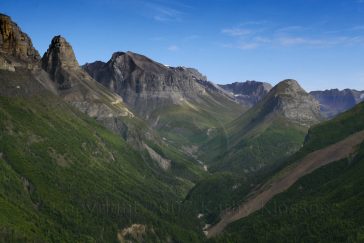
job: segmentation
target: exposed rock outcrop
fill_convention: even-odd
[[[143,143],[144,148],[146,149],[149,155],[152,159],[158,163],[159,167],[166,171],[170,169],[171,167],[171,163],[172,161],[168,159],[164,158],[154,150],[150,147],[147,144]]]
[[[266,96],[271,89],[272,88],[271,84],[265,82],[251,81],[247,81],[245,82],[235,82],[231,84],[219,85],[222,88],[228,92],[230,92],[240,103],[249,107],[253,106],[259,101]]]
[[[267,96],[262,100],[263,104],[262,111],[265,113],[274,112],[284,116],[287,119],[292,122],[300,125],[305,127],[309,127],[313,124],[318,123],[321,119],[319,103],[300,86],[296,80],[288,79],[281,82],[271,89]]]
[[[99,82],[122,96],[125,102],[136,110],[142,117],[148,117],[150,113],[157,109],[172,105],[178,105],[191,101],[195,103],[204,102],[203,97],[209,96],[209,92],[217,92],[220,96],[231,101],[234,100],[230,96],[221,89],[207,81],[206,77],[204,76],[195,69],[182,67],[169,67],[154,61],[142,55],[130,52],[118,52],[113,54],[111,59],[106,64],[99,61],[84,65],[83,68],[94,78]]]
[[[320,105],[320,110],[323,117],[327,118],[331,118],[353,107],[360,102],[364,101],[364,91],[360,91],[349,89],[340,90],[336,89],[329,89],[331,90],[319,91],[315,91],[309,92],[315,99],[319,101]]]
[[[12,21],[10,17],[0,13],[0,52],[1,56],[0,61],[0,69],[6,69],[4,70],[14,71],[16,66],[26,66],[32,68],[39,61],[40,57],[39,53],[37,51],[33,46],[31,39]]]
[[[62,36],[57,36],[53,38],[47,51],[42,58],[42,68],[49,73],[50,77],[57,85],[59,94],[67,101],[85,113],[92,117],[94,117],[109,128],[122,134],[124,134],[126,129],[122,122],[117,120],[118,118],[128,116],[133,118],[133,114],[124,106],[122,98],[116,94],[112,93],[93,79],[84,71],[79,66],[71,46]]]
[[[39,63],[40,57],[36,49],[33,47],[32,42],[28,35],[21,31],[17,24],[12,21],[10,17],[0,13],[0,80],[2,88],[0,90],[0,96],[20,96],[27,97],[46,93],[49,91],[56,93],[54,86],[46,73],[41,70]]]
[[[50,74],[51,78],[57,82],[59,89],[68,89],[72,87],[72,82],[74,86],[79,78],[77,74],[82,74],[72,48],[68,42],[64,38],[60,36],[55,36],[52,40],[48,50],[44,55],[42,59],[42,68]]]
[[[148,230],[149,230],[147,226],[146,225],[138,224],[132,224],[130,227],[119,230],[117,234],[117,238],[120,243],[142,242],[146,241],[144,239],[146,235]],[[151,230],[152,233],[155,233],[153,232],[155,231]]]
[[[63,37],[59,36],[54,37],[47,51],[41,60],[38,51],[33,47],[31,39],[6,15],[0,14],[0,71],[1,72],[0,80],[3,87],[0,91],[0,95],[5,96],[29,96],[44,95],[50,92],[61,97],[66,101],[70,103],[89,116],[94,117],[107,127],[116,132],[120,133],[125,137],[129,131],[121,118],[134,116],[125,106],[120,96],[111,92],[93,79],[79,66],[71,46]]]

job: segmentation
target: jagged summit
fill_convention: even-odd
[[[72,84],[72,80],[73,78],[68,71],[71,70],[75,70],[80,69],[79,65],[77,61],[73,50],[70,44],[66,40],[66,39],[59,35],[54,37],[51,42],[47,51],[42,58],[42,68],[49,73],[52,79],[58,83],[60,89],[67,89],[71,88]]]
[[[64,66],[65,67],[78,67],[79,65],[77,61],[73,50],[71,46],[66,40],[65,38],[59,35],[53,38],[49,47],[45,54],[42,56],[43,67],[46,67],[47,70],[53,66],[60,65]]]
[[[28,66],[32,66],[39,61],[40,57],[38,51],[34,48],[31,40],[28,35],[21,31],[17,24],[12,21],[10,17],[4,14],[0,14],[0,68],[13,71],[15,66],[24,66],[24,62]]]
[[[50,45],[48,50],[45,54],[46,56],[49,55],[56,55],[51,58],[56,59],[63,63],[61,64],[70,67],[79,67],[79,65],[76,59],[72,46],[67,42],[65,38],[60,35],[58,35],[53,38]]]

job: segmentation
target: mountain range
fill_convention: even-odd
[[[42,57],[34,47],[31,40],[9,16],[0,14],[0,166],[0,242],[223,242],[255,242],[295,240],[340,242],[363,240],[363,221],[360,215],[363,202],[361,173],[363,162],[362,143],[364,139],[362,122],[364,92],[349,89],[306,92],[295,79],[283,80],[273,87],[269,83],[253,81],[216,85],[194,68],[166,66],[140,54],[129,52],[114,52],[108,62],[97,61],[80,66],[70,43],[60,35],[54,37]],[[298,210],[275,213],[275,206],[282,207],[287,205]],[[327,205],[327,212],[320,209],[310,214],[304,212],[317,206]]]

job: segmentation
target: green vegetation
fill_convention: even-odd
[[[364,103],[360,103],[352,109],[341,114],[337,117],[333,119],[319,124],[315,126],[310,129],[306,139],[305,146],[303,151],[311,151],[322,148],[326,146],[334,143],[341,140],[346,137],[354,133],[364,129],[364,122],[363,124],[364,116]]]
[[[276,197],[266,205],[263,209],[244,219],[238,221],[227,228],[225,233],[211,241],[214,242],[324,242],[362,242],[364,239],[364,211],[362,205],[364,205],[364,197],[363,190],[364,180],[363,176],[364,170],[364,145],[362,145],[359,154],[352,160],[345,160],[339,161],[320,169],[298,181],[295,185],[286,192]]]
[[[364,183],[364,144],[362,144],[354,157],[335,162],[320,169],[302,178],[287,191],[275,197],[261,210],[230,225],[222,235],[210,241],[215,242],[341,242],[364,242],[364,213],[363,209],[364,201],[363,187]],[[362,103],[332,120],[325,122],[310,129],[304,147],[290,159],[288,164],[296,161],[308,153],[339,141],[353,133],[363,130],[364,104]]]
[[[292,155],[303,144],[306,129],[288,122],[277,114],[266,115],[266,110],[253,109],[236,120],[230,120],[239,114],[237,107],[224,111],[224,105],[217,102],[211,105],[209,100],[202,102],[197,110],[187,105],[158,111],[153,115],[160,118],[156,134],[141,120],[128,118],[124,120],[131,138],[143,141],[161,156],[170,160],[172,165],[170,171],[165,171],[143,150],[138,151],[118,135],[110,132],[98,123],[54,96],[43,92],[42,96],[9,98],[0,97],[0,242],[116,242],[121,231],[135,224],[147,226],[142,236],[145,242],[200,242],[204,240],[201,230],[205,223],[216,223],[223,209],[239,205],[253,188],[272,176],[274,172],[312,151],[336,142],[351,134],[364,129],[364,104],[359,105],[335,119],[313,127],[305,138],[305,145],[299,152]],[[276,242],[298,241],[363,241],[364,233],[362,205],[364,196],[360,191],[364,182],[360,175],[364,173],[364,144],[356,157],[329,165],[300,180],[288,191],[276,197],[262,210],[229,226],[225,233],[212,241],[223,242],[263,242],[273,238]],[[209,172],[204,172],[198,160],[208,165]],[[29,75],[17,79],[22,87]],[[196,216],[201,212],[204,216],[200,221]],[[205,143],[199,151],[195,147]],[[41,90],[41,86],[31,86]]]
[[[164,242],[168,239],[176,239],[186,242],[201,241],[201,234],[198,230],[198,223],[187,208],[182,208],[180,203],[181,195],[191,187],[191,182],[185,179],[177,179],[169,173],[158,168],[154,161],[148,160],[148,156],[135,152],[127,143],[118,136],[110,132],[91,119],[51,95],[43,95],[42,97],[24,98],[10,98],[0,97],[0,166],[1,170],[0,185],[0,241],[75,242],[113,242],[117,240],[117,232],[133,224],[143,224],[147,226],[146,239],[152,242]],[[169,149],[166,153],[173,153]],[[175,158],[179,155],[174,153]]]
[[[249,191],[268,177],[301,147],[307,132],[307,128],[298,126],[279,115],[268,110],[260,103],[257,108],[251,109],[246,113],[230,123],[225,129],[218,130],[211,139],[201,148],[199,159],[208,164],[209,172],[213,174],[203,179],[190,191],[185,202],[199,207],[202,203],[205,207],[200,209],[206,215],[205,219],[206,223],[212,224],[219,220],[219,215],[222,209],[228,208],[240,205]]]
[[[227,99],[222,99],[220,95],[215,97],[212,93],[205,97],[203,96],[196,98],[199,102],[189,103],[187,102],[182,105],[172,105],[168,107],[164,107],[153,112],[151,120],[158,120],[156,128],[161,136],[167,139],[169,143],[177,147],[183,146],[188,147],[199,146],[205,143],[214,136],[217,130],[225,126],[229,122],[238,117],[244,111],[243,107],[236,103]],[[211,98],[210,96],[216,98],[216,100]]]

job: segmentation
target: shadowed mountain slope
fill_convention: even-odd
[[[313,127],[310,131],[303,148],[290,159],[289,163],[270,177],[265,184],[254,189],[247,197],[245,203],[252,202],[250,209],[253,209],[241,219],[227,227],[225,233],[218,237],[212,242],[238,242],[242,240],[249,242],[265,241],[267,239],[274,239],[273,242],[279,242],[297,237],[301,240],[306,241],[355,242],[363,241],[363,221],[361,208],[364,198],[361,192],[364,184],[362,174],[364,170],[363,124],[364,110],[363,104],[359,104],[350,110],[329,121]],[[280,194],[272,194],[273,199],[260,201],[255,203],[251,200],[274,190],[275,187]],[[308,170],[304,177],[300,177],[295,173],[306,166]],[[289,184],[283,184],[290,176],[292,180]]]

